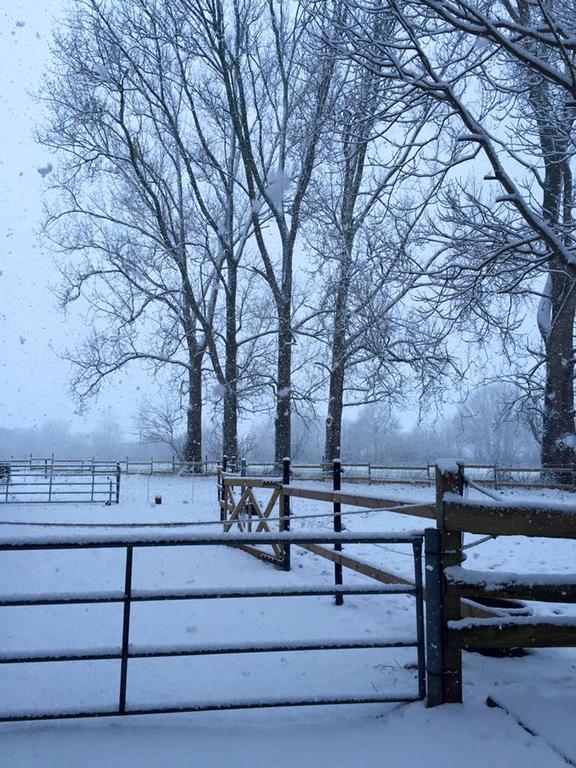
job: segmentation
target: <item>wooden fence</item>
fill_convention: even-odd
[[[322,516],[330,518],[335,534],[341,531],[342,505],[352,506],[360,510],[384,510],[435,522],[437,518],[437,502],[413,504],[389,498],[383,495],[367,495],[360,491],[340,490],[341,477],[337,467],[332,473],[334,487],[332,490],[295,484],[289,462],[284,461],[284,478],[250,477],[241,475],[220,473],[218,481],[218,496],[221,519],[224,523],[224,531],[231,531],[235,525],[248,532],[257,531],[271,531],[271,526],[281,531],[290,530],[291,511],[290,500],[294,498],[328,503],[332,505],[332,512]],[[340,550],[312,544],[299,546],[334,563],[335,585],[341,584],[342,568],[351,570],[384,583],[393,584],[414,584],[414,580],[405,577],[387,568],[383,568],[344,553]],[[491,607],[484,606],[481,600],[464,599],[462,603],[463,615],[474,617],[506,616],[511,611],[522,612],[522,606],[519,602],[502,601],[497,609],[493,605],[498,601],[490,600]],[[290,561],[289,553],[281,546],[263,551],[247,546],[241,548],[260,559],[282,568],[289,569]],[[257,488],[271,493],[268,500],[261,503],[256,496]]]
[[[436,521],[436,528],[426,528],[426,584],[428,705],[462,701],[462,650],[502,650],[518,648],[576,646],[576,618],[551,619],[534,617],[524,601],[576,602],[576,578],[551,574],[536,577],[517,574],[472,571],[461,567],[464,560],[463,533],[481,534],[487,538],[505,535],[537,537],[576,538],[576,507],[536,503],[530,506],[508,502],[470,500],[463,497],[466,480],[463,465],[454,462],[435,467],[436,503],[412,504],[381,496],[368,496],[357,491],[339,490],[339,473],[336,466],[333,473],[337,487],[330,490],[291,484],[289,463],[285,463],[283,479],[221,474],[219,478],[220,515],[228,532],[236,525],[246,530],[269,531],[274,523],[282,530],[289,530],[291,518],[290,499],[299,498],[332,504],[334,531],[341,531],[342,505],[349,505],[364,510],[382,510]],[[334,563],[335,585],[342,585],[342,568],[350,569],[383,583],[411,584],[411,580],[372,564],[322,545],[299,543],[302,547]],[[267,553],[245,546],[246,550],[281,567],[289,567],[289,554],[284,550]],[[267,489],[271,494],[267,503],[258,502],[255,489]],[[233,492],[236,487],[242,488],[239,497]]]
[[[437,508],[437,529],[426,530],[426,587],[429,603],[435,607],[428,611],[429,681],[429,700],[431,704],[462,702],[462,650],[498,649],[505,650],[523,648],[576,646],[576,617],[551,618],[530,616],[495,619],[462,617],[462,599],[507,599],[561,603],[576,603],[576,575],[499,573],[464,569],[463,533],[472,533],[490,537],[503,536],[519,536],[576,539],[576,506],[535,503],[530,505],[502,502],[469,500],[462,497],[465,476],[463,465],[457,464],[440,475]]]

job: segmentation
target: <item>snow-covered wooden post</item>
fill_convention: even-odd
[[[464,482],[464,465],[454,460],[443,460],[436,464],[436,504],[438,537],[437,544],[439,563],[438,584],[435,588],[440,590],[440,605],[441,629],[440,636],[442,651],[442,657],[439,671],[442,683],[442,700],[434,703],[460,703],[462,699],[462,651],[457,648],[450,648],[447,643],[448,631],[448,622],[461,618],[460,597],[448,591],[443,574],[447,567],[461,564],[463,558],[461,533],[447,530],[445,525],[444,510],[444,498],[447,493],[463,494]]]
[[[444,703],[443,682],[443,636],[442,605],[443,600],[440,533],[438,529],[428,528],[425,532],[425,574],[426,596],[426,643],[427,707],[433,707]]]

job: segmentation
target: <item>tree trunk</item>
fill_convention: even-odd
[[[186,438],[184,450],[184,461],[191,466],[194,472],[198,473],[202,471],[202,413],[203,409],[202,398],[202,363],[203,353],[191,356],[191,363],[188,369],[188,397]]]
[[[576,293],[574,280],[557,265],[552,264],[550,271],[549,289],[550,313],[550,329],[545,338],[546,368],[544,411],[541,459],[543,467],[574,468],[575,449],[574,372],[574,343],[573,334],[576,306]],[[570,482],[570,475],[566,473],[551,473],[556,482]]]
[[[332,369],[330,374],[328,410],[326,421],[325,443],[324,454],[326,463],[330,463],[336,458],[340,458],[341,452],[343,401],[345,367],[341,355],[339,360],[335,360],[336,356],[336,350],[334,346]]]
[[[336,458],[341,458],[341,445],[344,398],[344,387],[346,368],[346,345],[347,313],[349,286],[349,271],[346,263],[343,267],[339,280],[335,309],[329,384],[329,396],[326,422],[325,445],[324,453],[326,462],[331,462]]]
[[[291,377],[292,355],[292,335],[290,311],[291,307],[291,299],[281,305],[279,313],[277,364],[277,382],[275,428],[275,462],[277,468],[281,467],[283,458],[290,457],[291,453]]]
[[[573,468],[575,459],[574,376],[574,323],[576,306],[574,278],[566,272],[561,258],[554,258],[550,263],[546,289],[544,321],[539,323],[545,347],[546,362],[541,459],[542,467]],[[556,225],[561,221],[567,226],[571,221],[572,213],[572,189],[569,157],[564,146],[564,151],[559,151],[559,141],[554,142],[554,132],[544,119],[541,130],[541,141],[546,167],[543,195],[543,213],[547,220]],[[564,472],[550,472],[550,476],[557,482],[572,482],[572,474]]]
[[[329,395],[327,411],[324,454],[326,462],[331,462],[336,458],[341,458],[342,423],[344,402],[344,388],[347,364],[346,353],[347,353],[346,342],[349,320],[349,311],[348,307],[351,278],[352,252],[354,237],[352,227],[352,209],[343,217],[343,227],[347,228],[346,242],[342,250],[341,263],[334,309],[333,334],[331,356],[331,364],[329,384]]]
[[[232,256],[228,261],[228,279],[226,287],[226,330],[225,353],[225,381],[223,415],[223,454],[237,463],[240,458],[238,454],[238,436],[237,432],[238,410],[238,355],[236,305],[237,283],[237,266]]]

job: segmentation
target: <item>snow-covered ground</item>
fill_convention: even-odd
[[[0,768],[89,768],[116,766],[151,768],[190,766],[354,766],[367,762],[383,768],[430,766],[553,768],[566,763],[543,738],[526,733],[505,711],[485,707],[485,696],[526,684],[565,712],[576,704],[576,653],[572,650],[541,650],[517,659],[492,659],[465,653],[465,705],[426,710],[425,705],[362,705],[321,708],[158,716],[95,721],[73,721],[0,726]],[[415,691],[414,649],[382,649],[136,660],[130,661],[128,705],[143,705],[216,700]],[[321,639],[403,638],[415,635],[413,598],[398,596],[353,596],[338,608],[329,597],[171,602],[133,605],[130,643],[150,645]],[[331,563],[301,549],[293,548],[293,571],[284,574],[238,550],[219,547],[137,549],[134,562],[134,588],[313,585],[332,583]],[[207,521],[219,518],[215,478],[129,477],[123,479],[120,505],[2,505],[1,521],[86,524]],[[119,662],[112,661],[3,665],[0,669],[0,710],[21,711],[83,707],[113,707],[117,701]],[[3,653],[36,650],[118,647],[121,629],[120,605],[0,608],[0,647]],[[81,590],[118,590],[123,588],[124,551],[120,550],[72,550],[0,553],[0,591],[5,594]],[[469,550],[469,565],[479,569],[568,573],[574,570],[575,542],[501,538]],[[400,545],[358,545],[345,548],[365,559],[410,577],[414,568],[408,547]],[[428,521],[393,513],[369,512],[343,519],[349,530],[398,531],[426,527]],[[396,486],[361,486],[362,493],[414,501],[432,501],[432,489]],[[294,499],[291,506],[295,517],[330,511],[327,504]],[[318,518],[294,521],[294,529],[330,530],[331,520]],[[514,498],[545,498],[571,503],[574,497],[548,491],[523,492]],[[537,606],[534,611],[570,614],[570,606]],[[345,583],[363,578],[345,571]],[[269,492],[259,490],[256,495],[265,500]],[[163,504],[154,504],[155,495],[162,495]]]

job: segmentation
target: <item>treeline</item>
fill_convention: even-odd
[[[67,355],[75,364],[74,390],[80,399],[97,394],[102,382],[127,366],[146,367],[163,385],[162,397],[140,411],[142,437],[169,444],[189,461],[201,461],[208,448],[201,440],[208,420],[217,419],[219,435],[208,439],[231,457],[249,453],[245,425],[271,417],[251,452],[301,456],[312,447],[327,458],[363,453],[399,455],[408,444],[392,423],[380,430],[379,415],[398,407],[427,409],[448,387],[478,379],[507,379],[515,388],[514,411],[541,441],[542,463],[553,467],[574,464],[573,326],[576,309],[572,165],[576,111],[575,14],[561,2],[480,4],[467,0],[377,0],[76,0],[55,34],[53,71],[42,94],[48,115],[40,139],[57,157],[45,233],[62,253],[62,305],[81,304],[89,323],[85,342]],[[355,423],[343,417],[361,405],[370,406]],[[411,457],[421,456],[416,431]],[[537,326],[537,341],[525,332]]]
[[[503,387],[493,387],[477,391],[467,402],[456,409],[451,417],[443,419],[432,425],[401,429],[397,418],[380,404],[363,407],[355,419],[344,419],[343,432],[345,446],[344,460],[407,466],[422,465],[447,456],[459,458],[472,463],[495,463],[513,466],[538,466],[539,446],[521,413],[509,410],[511,390]],[[119,439],[121,431],[117,425],[106,422],[89,434],[72,433],[64,423],[52,423],[36,429],[0,429],[0,459],[9,458],[22,459],[32,454],[36,457],[73,458],[146,461],[153,457],[159,460],[170,460],[178,455],[167,442],[146,442],[136,439]],[[294,462],[319,463],[323,458],[323,420],[312,416],[306,419],[297,419],[293,426],[294,452]],[[242,457],[249,461],[270,463],[273,459],[273,424],[264,422],[256,425],[241,438]],[[222,455],[221,434],[206,423],[205,428],[206,458],[217,461]],[[176,435],[177,445],[184,445],[184,433]]]

